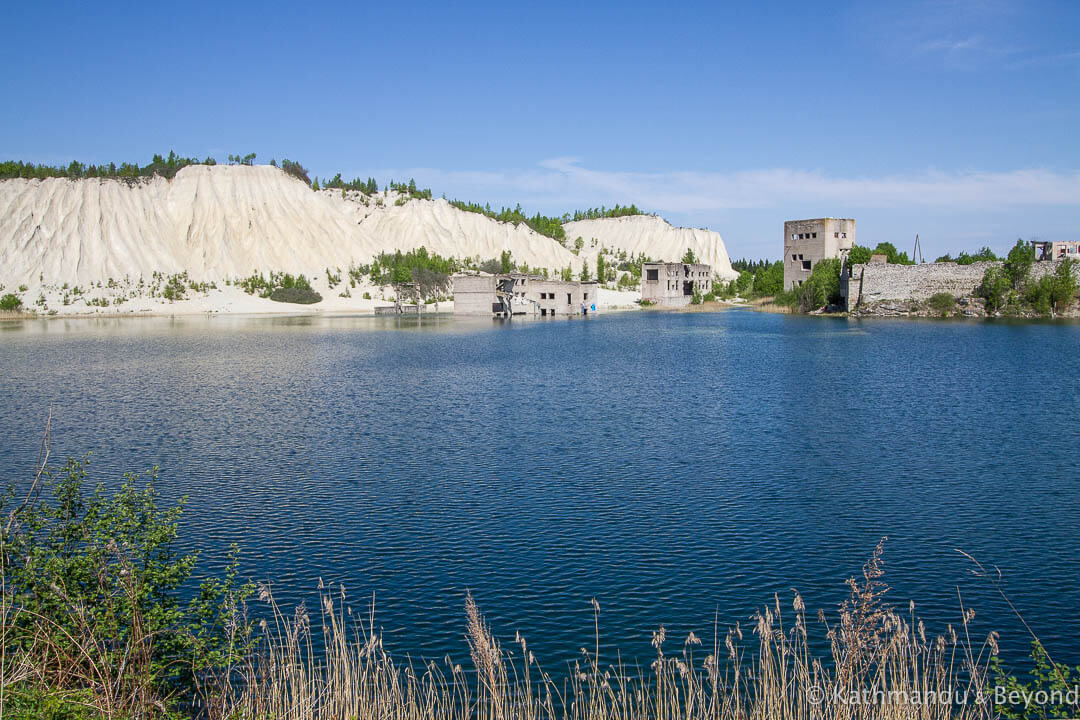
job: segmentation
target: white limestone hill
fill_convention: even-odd
[[[536,268],[580,267],[581,261],[555,241],[527,229],[458,210],[442,200],[413,200],[397,206],[393,193],[360,203],[357,192],[343,198],[339,190],[317,193],[274,166],[217,166],[184,167],[171,181],[159,177],[132,183],[116,180],[0,180],[0,283],[8,287],[93,283],[110,279],[149,277],[156,272],[170,274],[185,271],[192,280],[215,281],[269,271],[303,273],[315,278],[330,268],[347,269],[351,264],[368,262],[379,252],[423,246],[442,255],[489,259],[509,249],[515,260]]]
[[[715,275],[724,279],[735,279],[739,274],[732,269],[730,260],[720,234],[709,230],[676,227],[659,217],[651,215],[636,215],[613,218],[607,218],[569,222],[564,225],[568,245],[572,246],[577,237],[581,237],[586,242],[580,256],[593,261],[602,247],[618,252],[624,250],[631,256],[642,254],[656,261],[678,262],[690,248],[699,262],[710,264]]]
[[[359,227],[374,238],[385,239],[393,249],[412,250],[421,247],[445,257],[464,257],[484,260],[498,257],[507,249],[518,264],[526,264],[531,268],[547,268],[554,271],[570,266],[575,273],[582,267],[582,260],[555,240],[534,231],[526,225],[500,222],[481,214],[460,210],[443,199],[424,200],[418,199],[407,200],[393,193],[382,193],[371,199],[359,192],[347,192],[345,198],[348,212],[354,217]],[[329,190],[322,193],[341,195],[341,190]]]

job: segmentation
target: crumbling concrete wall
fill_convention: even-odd
[[[918,265],[876,264],[860,264],[852,266],[851,276],[842,280],[841,291],[845,295],[847,311],[851,312],[860,307],[884,301],[924,301],[937,293],[946,292],[958,297],[966,297],[974,295],[987,269],[1002,263],[998,262],[977,262],[969,265],[959,265],[955,263],[929,263]],[[1057,262],[1037,262],[1032,267],[1031,277],[1034,281],[1055,270]]]

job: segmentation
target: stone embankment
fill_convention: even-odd
[[[987,317],[984,299],[975,296],[986,269],[1003,263],[997,262],[977,262],[969,265],[961,265],[954,263],[927,263],[919,265],[877,264],[857,264],[852,267],[851,275],[842,279],[841,290],[845,297],[847,311],[854,316],[933,316],[952,315],[970,317]],[[1057,266],[1057,262],[1037,262],[1032,266],[1031,279],[1036,282],[1045,275],[1052,274]],[[954,308],[944,310],[929,303],[930,298],[943,292],[956,298]],[[1077,314],[1074,308],[1065,314],[1071,316]]]

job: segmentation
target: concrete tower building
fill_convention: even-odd
[[[784,225],[784,291],[800,286],[810,276],[814,265],[821,260],[843,257],[855,244],[855,219],[820,218],[814,219],[787,221]]]

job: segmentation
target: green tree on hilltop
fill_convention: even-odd
[[[1004,263],[1004,271],[1013,289],[1021,290],[1026,283],[1035,260],[1035,252],[1033,247],[1019,238],[1016,243],[1009,252]]]

